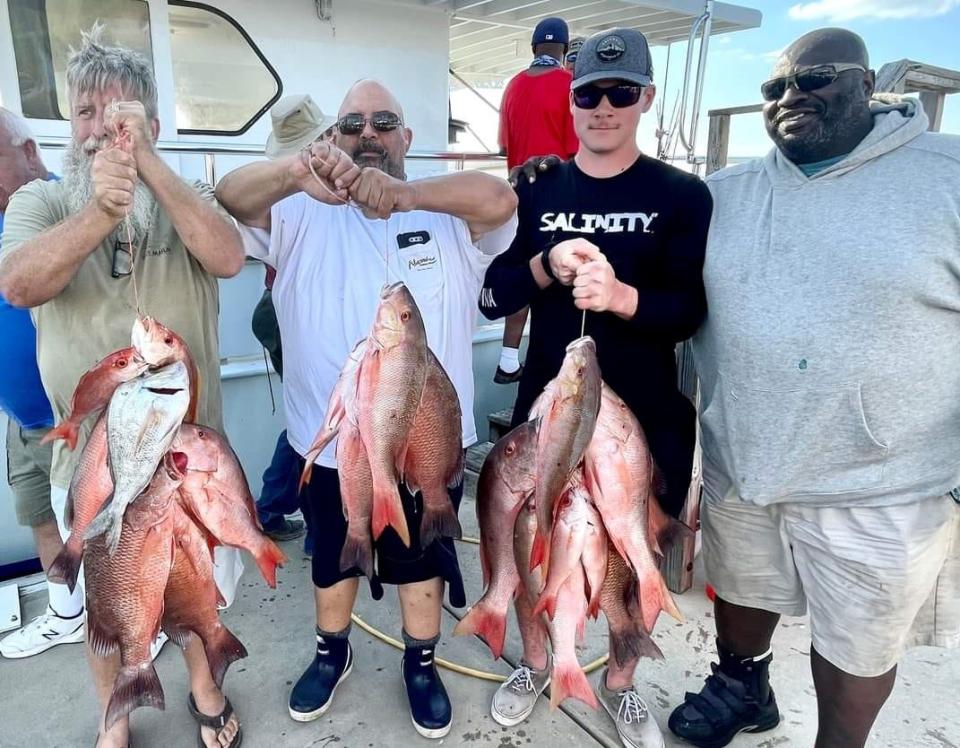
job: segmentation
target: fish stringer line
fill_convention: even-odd
[[[123,220],[125,238],[130,254],[130,272],[135,308],[138,316],[142,316],[142,311],[136,275],[136,250],[129,210]],[[120,126],[113,140],[113,146],[118,148],[128,154],[132,153],[132,141],[129,130]],[[107,115],[115,117],[119,112],[119,103],[114,99],[107,107]],[[132,204],[130,210],[134,209]]]
[[[580,337],[584,337],[585,333],[585,326],[587,311],[585,308],[582,313]]]
[[[308,167],[315,181],[330,195],[345,205],[354,209],[362,214],[362,209],[355,203],[349,199],[345,199],[338,195],[332,190],[326,184],[318,175],[314,167],[312,154],[310,152],[310,145],[303,147],[302,152],[306,159]],[[384,249],[383,254],[385,265],[385,286],[389,285],[390,270],[389,269],[389,216],[384,222]]]

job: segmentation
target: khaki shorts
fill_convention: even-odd
[[[879,507],[813,507],[800,504],[778,504],[764,507],[734,502],[703,502],[701,520],[706,578],[720,597],[734,604],[796,617],[809,613],[812,642],[818,653],[841,670],[855,676],[870,677],[885,673],[897,663],[906,648],[917,645],[960,647],[960,506],[949,495],[906,505]]]
[[[52,444],[40,445],[39,443],[48,430],[44,429],[24,430],[13,420],[9,418],[6,445],[8,482],[14,493],[16,514],[19,525],[35,527],[55,519],[50,500],[50,475],[52,452]]]

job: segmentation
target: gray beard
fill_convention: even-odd
[[[62,163],[63,174],[62,181],[66,194],[67,205],[71,214],[77,213],[94,200],[94,190],[91,175],[92,162],[96,152],[108,146],[107,138],[99,141],[92,137],[82,144],[72,140],[64,152]],[[151,227],[155,201],[151,192],[139,179],[135,185],[133,205],[128,217],[135,244],[142,241]],[[126,240],[126,220],[113,231],[113,238]]]

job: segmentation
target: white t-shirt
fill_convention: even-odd
[[[305,454],[324,419],[331,390],[353,346],[370,332],[381,290],[388,278],[384,250],[389,248],[389,282],[404,281],[417,302],[425,324],[428,344],[448,373],[460,399],[464,447],[477,442],[473,411],[472,337],[477,313],[477,302],[485,271],[493,257],[509,248],[516,231],[516,217],[473,243],[466,221],[449,215],[422,211],[395,214],[386,220],[366,219],[356,207],[325,205],[300,192],[272,206],[271,231],[241,226],[247,254],[264,261],[278,270],[272,292],[283,343],[284,395],[290,445],[301,455]],[[316,461],[324,467],[336,467],[335,444],[329,445]]]

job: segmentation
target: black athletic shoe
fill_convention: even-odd
[[[402,674],[409,703],[413,725],[421,736],[436,739],[445,737],[450,731],[452,723],[452,709],[450,701],[434,662],[434,647],[415,647],[406,649],[401,665]]]
[[[741,658],[718,645],[720,663],[711,663],[712,674],[706,679],[704,688],[697,694],[688,692],[683,703],[671,713],[668,723],[669,729],[678,737],[700,748],[721,748],[727,745],[741,732],[760,732],[772,729],[778,725],[780,717],[774,694],[769,684],[769,665],[772,660],[771,654],[758,661],[751,658]]]
[[[352,649],[347,639],[331,639],[317,633],[317,653],[314,660],[307,668],[295,685],[289,699],[289,713],[291,718],[299,722],[308,722],[317,719],[328,710],[338,685],[344,681],[351,672],[353,663]]]
[[[498,384],[511,384],[519,381],[522,375],[524,367],[522,364],[515,372],[506,372],[498,365],[494,378],[494,382]]]
[[[279,542],[297,539],[305,534],[306,530],[304,521],[299,520],[284,519],[275,526],[264,527],[263,532],[272,539]]]

